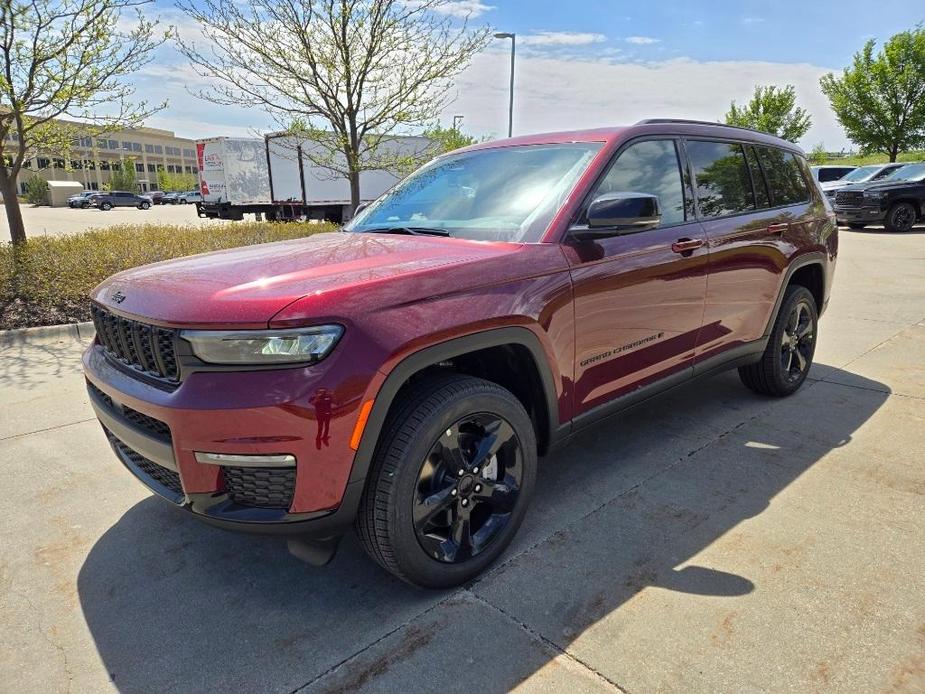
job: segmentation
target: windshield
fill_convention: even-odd
[[[848,181],[859,182],[867,180],[881,170],[883,167],[876,165],[872,165],[870,166],[863,166],[853,170],[841,178],[840,181]]]
[[[344,228],[348,231],[363,232],[406,228],[443,230],[451,236],[469,239],[532,242],[539,240],[580,176],[601,147],[602,142],[502,147],[447,155],[431,162],[406,179],[362,212]]]
[[[900,180],[915,181],[925,180],[925,164],[914,164],[901,167],[882,180],[887,181],[896,181]]]

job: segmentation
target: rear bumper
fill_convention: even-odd
[[[320,409],[314,405],[324,376],[316,368],[191,374],[172,392],[143,382],[110,361],[96,343],[85,352],[83,360],[90,401],[118,460],[152,492],[209,524],[238,531],[329,538],[340,535],[351,526],[363,487],[363,479],[348,483],[355,455],[349,444],[361,392],[354,398],[346,391],[342,402],[332,389]],[[244,455],[290,455],[296,457],[295,467],[279,468],[228,466],[202,463],[196,460],[196,452]]]

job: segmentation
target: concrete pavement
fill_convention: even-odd
[[[330,567],[311,569],[289,556],[282,541],[230,534],[198,524],[147,493],[116,461],[90,411],[78,364],[81,342],[9,346],[0,350],[0,457],[4,490],[0,500],[0,683],[18,692],[97,691],[502,691],[506,689],[634,692],[925,691],[925,350],[925,235],[843,232],[834,296],[821,328],[812,381],[786,401],[759,397],[742,388],[734,372],[686,387],[591,430],[542,464],[534,503],[514,544],[491,571],[468,587],[443,593],[414,591],[375,567],[350,537]]]

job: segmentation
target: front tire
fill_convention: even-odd
[[[372,464],[356,522],[357,533],[367,553],[386,570],[410,584],[428,588],[446,588],[467,582],[489,566],[507,547],[521,523],[532,494],[536,472],[536,440],[531,419],[513,393],[491,382],[467,376],[448,374],[424,379],[400,395],[385,423]]]
[[[99,209],[103,211],[107,211],[111,210],[113,206],[110,202],[104,202],[99,205]]]
[[[884,223],[885,229],[889,232],[906,232],[912,229],[916,221],[916,212],[915,208],[912,204],[905,202],[899,202],[891,206],[886,216]]]
[[[803,286],[793,284],[787,288],[765,351],[758,362],[739,368],[738,373],[743,384],[757,393],[779,397],[792,394],[803,384],[811,367],[816,342],[818,314],[815,301],[811,292]]]
[[[144,210],[148,210],[151,205],[147,202],[143,202],[138,205],[139,209]]]

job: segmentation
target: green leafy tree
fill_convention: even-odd
[[[861,147],[864,153],[879,152],[887,154],[891,162],[896,161],[898,153],[925,146],[925,29],[919,24],[915,29],[893,35],[878,53],[874,54],[875,40],[869,40],[861,51],[855,54],[851,65],[838,77],[830,73],[821,78],[821,88],[829,99],[832,108],[850,139]]]
[[[132,103],[133,90],[123,79],[149,62],[155,49],[163,40],[156,35],[156,24],[145,20],[138,8],[151,0],[0,0],[0,164],[0,191],[3,195],[12,241],[20,244],[26,237],[22,216],[15,196],[17,178],[28,156],[38,149],[66,154],[74,138],[82,134],[93,136],[109,130],[139,125],[144,117],[155,111],[144,102]],[[55,119],[71,116],[81,122],[79,126],[69,126]],[[132,28],[124,29],[131,11],[137,14]]]
[[[817,165],[825,163],[828,159],[828,154],[823,143],[819,142],[813,147],[808,156],[810,162]]]
[[[49,188],[47,181],[37,174],[33,174],[26,182],[26,198],[28,202],[34,205],[43,204],[47,199],[47,195]]]
[[[198,181],[196,176],[192,174],[178,173],[172,173],[162,169],[157,172],[157,184],[159,189],[166,192],[185,192],[197,188]]]
[[[457,128],[443,128],[438,124],[427,128],[423,133],[423,136],[432,142],[432,152],[434,156],[465,147],[477,143],[478,139],[461,131]]]
[[[372,169],[394,169],[401,148],[392,145],[398,133],[420,130],[435,120],[449,100],[453,80],[490,39],[488,27],[472,30],[464,17],[461,22],[448,14],[460,4],[451,0],[249,0],[231,3],[218,0],[180,0],[180,7],[197,23],[208,47],[203,49],[191,41],[179,39],[181,50],[201,73],[215,78],[216,86],[198,94],[214,103],[256,106],[268,112],[284,130],[314,140],[315,146],[303,152],[316,164],[349,181],[353,208],[360,201],[360,172]]]
[[[108,186],[109,190],[119,190],[123,191],[136,192],[138,188],[135,164],[133,160],[123,160],[120,167],[112,170]]]
[[[745,106],[738,106],[734,100],[725,116],[725,124],[750,128],[771,134],[793,142],[798,140],[811,128],[811,118],[806,110],[796,106],[795,87],[790,85],[780,88],[773,85],[767,86],[756,85],[752,98]]]

